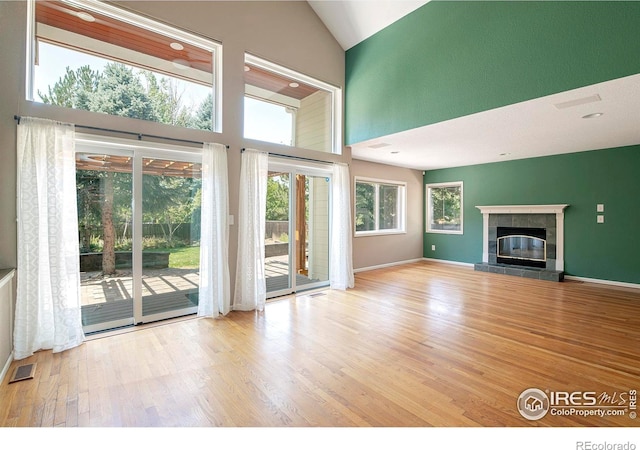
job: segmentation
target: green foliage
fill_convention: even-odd
[[[191,127],[192,128],[207,130],[212,131],[213,121],[213,99],[212,94],[209,94],[197,109],[195,117],[193,120]]]
[[[399,191],[398,186],[381,184],[378,186],[379,192],[379,222],[378,226],[380,230],[385,230],[396,229],[398,226],[398,207]]]
[[[211,93],[196,107],[187,108],[181,104],[182,96],[174,79],[163,77],[159,78],[150,71],[138,70],[120,63],[111,62],[106,64],[103,72],[93,71],[90,66],[83,66],[74,71],[67,67],[64,75],[52,86],[48,86],[47,93],[37,92],[43,103],[84,110],[159,122],[172,125],[207,130],[212,130],[213,99]]]
[[[460,223],[461,191],[459,186],[448,186],[444,187],[435,187],[430,189],[432,212],[431,222],[435,225],[455,225]]]
[[[139,77],[134,74],[133,69],[122,64],[115,63],[106,64],[105,70],[99,81],[97,89],[93,94],[89,102],[90,110],[119,116],[155,121],[159,120],[157,112]]]
[[[289,220],[289,175],[281,175],[279,176],[270,176],[267,180],[267,197],[266,220],[282,221]]]
[[[199,223],[200,217],[201,185],[201,180],[194,178],[148,175],[143,175],[143,222],[148,223],[157,223],[162,225],[163,235],[168,242],[172,242],[175,232],[185,223]]]
[[[74,72],[67,66],[65,74],[54,86],[48,86],[48,94],[44,94],[38,90],[38,95],[44,103],[78,109],[91,110],[89,103],[93,93],[96,92],[102,76],[99,72],[91,70],[90,66],[82,66]]]
[[[369,231],[375,229],[375,185],[370,183],[356,182],[356,208],[355,219],[356,231]]]

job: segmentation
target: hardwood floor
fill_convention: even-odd
[[[616,426],[640,426],[640,420],[625,415],[597,417],[547,415],[538,421],[525,420],[517,410],[517,397],[528,387],[550,392],[581,391],[623,395],[629,407],[628,391],[640,389],[640,291],[572,281],[558,283],[476,272],[471,268],[426,262],[417,263],[356,274],[356,289],[294,296],[268,303],[264,313],[231,312],[226,318],[186,320],[89,341],[73,350],[57,354],[44,351],[11,366],[38,362],[35,379],[0,385],[0,425],[4,427],[130,427],[181,426],[337,427]]]

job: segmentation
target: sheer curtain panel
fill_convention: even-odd
[[[198,316],[207,317],[216,317],[220,314],[225,315],[230,311],[230,287],[228,257],[229,236],[228,219],[229,214],[228,201],[228,186],[227,151],[224,145],[218,144],[205,143],[203,148],[202,163],[201,222],[200,253],[200,278],[198,312]]]
[[[18,239],[17,290],[14,335],[14,359],[23,359],[42,349],[51,349],[58,352],[80,345],[84,339],[81,317],[79,262],[78,225],[77,219],[74,126],[40,119],[22,117],[17,128],[17,187]]]
[[[332,184],[331,235],[330,270],[329,276],[331,289],[343,290],[354,287],[354,279],[352,257],[352,238],[351,203],[350,189],[351,183],[348,165],[341,163],[335,163],[333,167]]]
[[[266,299],[265,254],[266,195],[268,171],[268,153],[250,149],[245,149],[242,154],[240,182],[238,245],[238,251],[235,290],[233,309],[243,311],[256,310],[263,311]]]

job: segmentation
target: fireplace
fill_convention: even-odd
[[[556,205],[514,205],[476,206],[483,214],[483,262],[475,265],[476,270],[558,281],[563,280],[564,266],[564,209],[569,205],[560,204]]]
[[[544,268],[546,267],[547,253],[546,228],[506,227],[497,227],[496,256],[496,261],[499,263]]]

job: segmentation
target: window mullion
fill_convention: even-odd
[[[374,202],[375,220],[375,230],[378,231],[380,230],[380,206],[379,191],[380,185],[377,183],[374,184],[375,188],[375,198]]]

